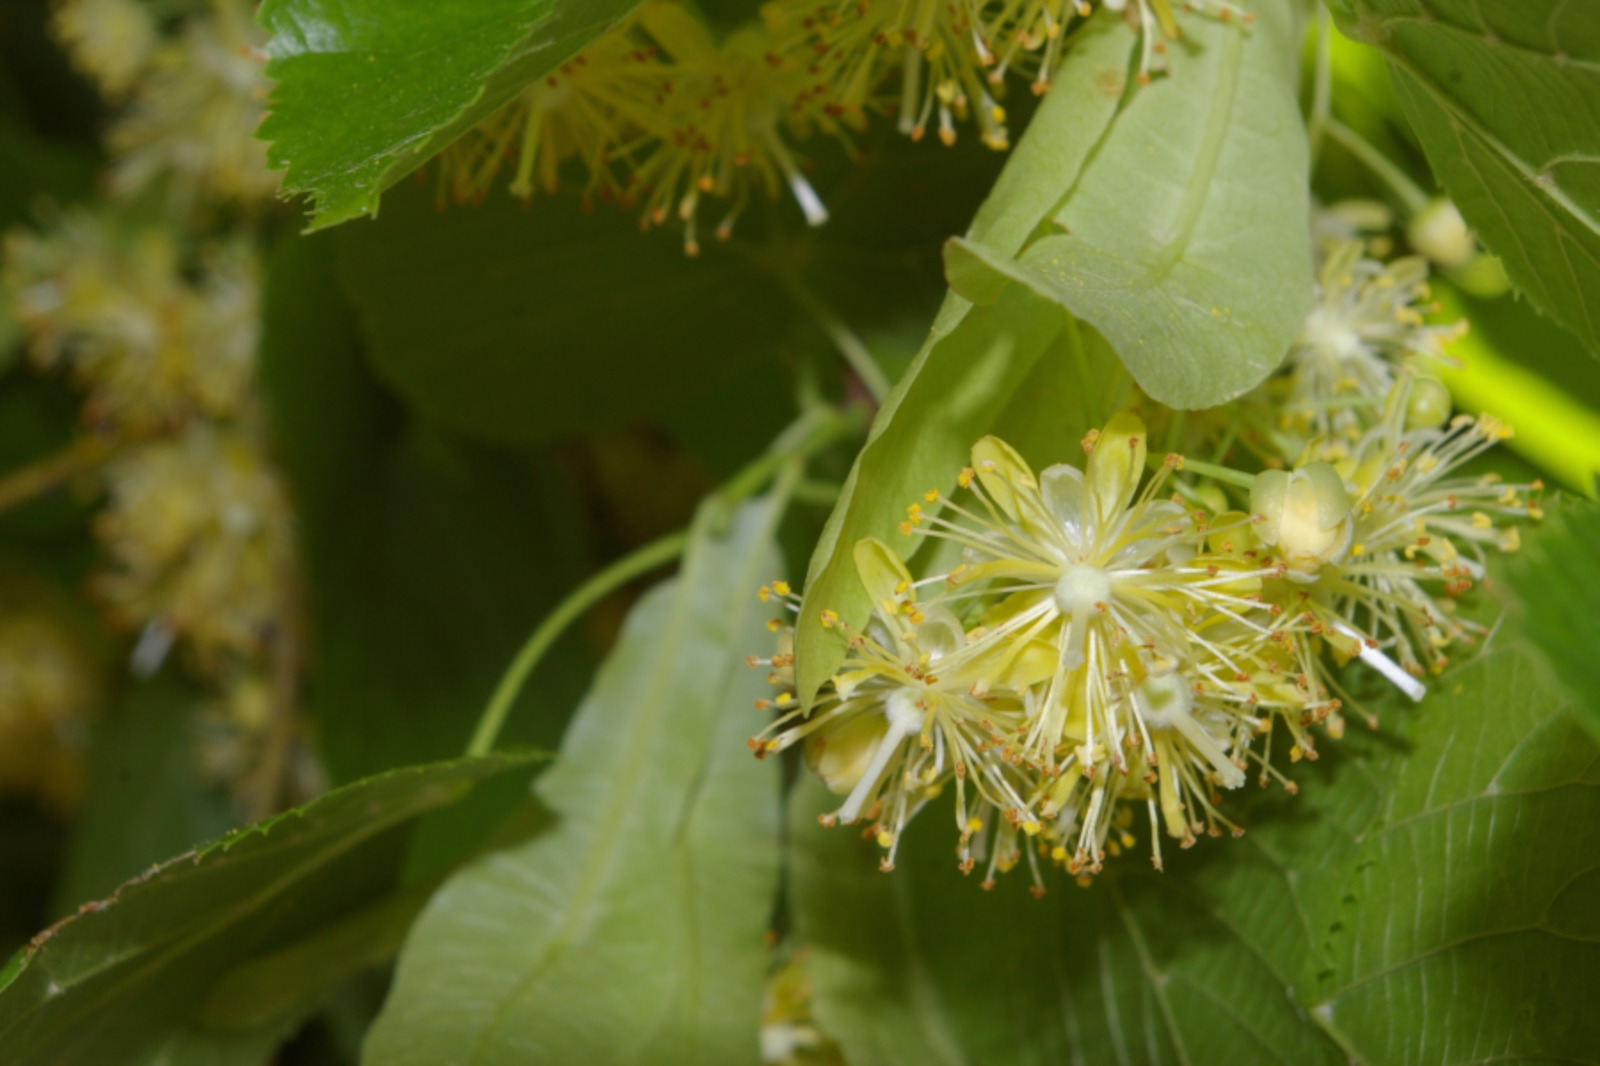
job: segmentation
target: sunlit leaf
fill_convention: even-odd
[[[770,500],[746,505],[728,519],[715,499],[701,510],[681,576],[654,588],[637,604],[569,730],[559,763],[540,780],[536,794],[559,817],[553,828],[515,847],[491,854],[453,875],[417,921],[402,953],[393,990],[366,1043],[363,1060],[375,1066],[547,1062],[744,1065],[756,1061],[764,937],[777,886],[778,766],[752,759],[743,741],[765,724],[752,703],[766,688],[764,675],[746,667],[743,656],[772,644],[754,588],[776,575],[775,506]]]
[[[1023,284],[1095,326],[1111,342],[1142,389],[1174,407],[1208,407],[1234,397],[1259,383],[1282,360],[1311,303],[1307,184],[1308,158],[1296,97],[1296,46],[1301,19],[1292,0],[1264,0],[1252,6],[1254,22],[1184,19],[1182,42],[1167,48],[1171,73],[1147,86],[1127,88],[1121,108],[1064,196],[1036,219],[1042,228],[1020,254],[991,244],[981,231],[951,242],[946,251],[947,272],[954,289],[976,300],[990,300],[1007,279]],[[1085,93],[1122,92],[1128,65],[1111,66],[1112,54],[1070,58],[1099,64]],[[1032,129],[1012,165],[1024,176],[1048,161],[1025,155]]]

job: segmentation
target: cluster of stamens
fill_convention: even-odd
[[[1515,520],[1540,517],[1539,484],[1515,485],[1460,470],[1511,433],[1499,420],[1457,415],[1407,366],[1386,364],[1392,383],[1356,416],[1255,473],[1148,455],[1145,424],[1123,413],[1083,440],[1088,462],[1034,471],[1015,450],[993,437],[979,441],[951,491],[933,489],[908,508],[901,535],[942,541],[941,551],[865,540],[856,546],[855,563],[873,611],[857,625],[823,609],[816,620],[845,637],[844,663],[807,707],[797,700],[788,625],[777,655],[759,660],[783,694],[768,703],[780,716],[751,745],[761,757],[803,743],[807,765],[843,800],[822,822],[866,825],[889,870],[911,817],[949,788],[953,793],[960,870],[985,866],[984,884],[1026,860],[1038,894],[1052,862],[1087,884],[1109,857],[1133,845],[1136,806],[1147,810],[1152,860],[1161,869],[1163,836],[1187,849],[1200,837],[1244,831],[1222,811],[1224,794],[1256,779],[1297,791],[1271,752],[1275,735],[1287,735],[1289,763],[1317,758],[1317,735],[1342,736],[1348,707],[1376,729],[1378,718],[1350,697],[1342,668],[1358,659],[1415,701],[1447,663],[1446,648],[1473,645],[1486,630],[1458,614],[1457,600],[1484,577],[1486,551],[1517,548]],[[798,611],[815,610],[780,583],[761,593]],[[947,559],[915,578],[901,559]]]
[[[791,145],[823,132],[853,150],[852,137],[873,113],[897,112],[900,131],[919,141],[932,125],[945,145],[954,144],[960,123],[974,121],[984,144],[999,151],[1010,146],[1002,100],[1010,71],[1026,72],[1035,93],[1044,93],[1077,25],[1094,12],[1087,0],[779,0],[764,6],[761,20],[717,41],[701,19],[673,0],[649,0],[635,14],[445,151],[439,173],[441,196],[469,203],[488,195],[500,173],[510,171],[509,192],[523,199],[556,189],[567,164],[585,170],[584,201],[605,200],[638,209],[645,229],[677,218],[684,223],[686,252],[699,251],[698,212],[704,198],[729,203],[714,232],[725,240],[753,195],[790,192],[810,225],[821,225],[829,216]],[[1142,80],[1148,81],[1157,55],[1179,31],[1167,0],[1101,0],[1105,8],[1122,14],[1143,40]],[[1221,0],[1186,6],[1226,19],[1251,17]]]

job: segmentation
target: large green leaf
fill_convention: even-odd
[[[1507,1061],[1600,1062],[1600,1021],[1588,1001],[1600,963],[1600,880],[1594,876],[1600,813],[1600,755],[1518,654],[1502,650],[1444,677],[1438,692],[1415,709],[1385,716],[1384,733],[1350,735],[1300,772],[1301,795],[1257,794],[1243,806],[1248,833],[1241,841],[1204,841],[1156,875],[1138,854],[1118,861],[1087,891],[1056,874],[1042,901],[1027,899],[1019,869],[990,894],[956,872],[946,808],[927,811],[905,841],[895,873],[877,873],[873,846],[847,831],[817,827],[814,815],[829,806],[814,785],[800,791],[793,808],[796,939],[809,946],[819,1019],[855,1066],[884,1063],[1165,1062],[1426,1064]]]
[[[390,768],[445,758],[465,747],[476,712],[526,633],[574,584],[590,563],[583,537],[583,509],[569,483],[546,455],[514,454],[462,440],[407,413],[371,374],[364,359],[354,313],[343,300],[335,266],[335,233],[285,239],[271,258],[265,297],[261,371],[282,459],[295,493],[309,609],[309,708],[330,774],[340,783]],[[553,747],[594,661],[581,632],[563,639],[540,681],[523,694],[507,735],[516,742]]]
[[[570,727],[558,764],[538,783],[537,794],[560,817],[553,828],[521,845],[489,855],[451,877],[417,921],[402,953],[393,991],[366,1044],[363,1060],[376,1066],[523,1063],[743,1064],[756,1061],[764,936],[777,888],[778,766],[751,758],[744,743],[766,717],[751,706],[764,687],[764,676],[744,666],[743,655],[771,644],[754,588],[779,566],[773,540],[778,512],[771,500],[743,506],[730,520],[715,498],[701,508],[681,576],[648,592],[629,615],[623,633]]]
[[[580,211],[574,197],[545,197],[525,207],[501,191],[478,207],[438,212],[427,189],[414,186],[396,191],[382,220],[339,233],[340,276],[358,311],[374,368],[420,412],[464,434],[524,446],[659,410],[745,368],[764,363],[794,312],[771,277],[718,247],[693,260],[669,237],[642,237],[631,215],[618,210]]]
[[[1600,740],[1600,678],[1594,670],[1594,635],[1600,627],[1600,600],[1595,595],[1600,586],[1600,506],[1573,501],[1553,510],[1542,528],[1526,535],[1522,552],[1505,557],[1499,569],[1519,610],[1520,632],[1539,650],[1557,680],[1573,698],[1572,713],[1596,738]]]
[[[528,767],[531,757],[493,757],[398,771],[346,787],[301,808],[237,832],[155,868],[35,938],[0,974],[0,1060],[8,1064],[111,1066],[142,1061],[164,1043],[181,1038],[218,978],[236,965],[320,929],[393,890],[413,820],[459,799],[478,781]]]
[[[286,190],[312,195],[315,203],[314,228],[377,212],[379,195],[530,83],[561,64],[636,6],[636,0],[435,0],[397,4],[391,0],[265,0],[258,19],[270,32],[268,76],[276,82],[261,136],[271,142],[270,165],[286,169]]]
[[[956,290],[978,301],[991,300],[1008,279],[1027,286],[1098,328],[1112,343],[1143,390],[1167,405],[1186,408],[1214,406],[1255,386],[1282,360],[1312,301],[1307,188],[1308,154],[1296,98],[1300,12],[1294,0],[1261,0],[1250,5],[1255,21],[1184,19],[1182,43],[1167,49],[1170,75],[1125,92],[1121,108],[1080,171],[1053,202],[1034,195],[1034,223],[1046,228],[1020,253],[992,243],[982,231],[951,242],[946,251],[947,274]],[[1068,59],[1097,64],[1086,94],[1122,93],[1128,65],[1125,36],[1119,65],[1115,50]],[[1020,182],[1037,171],[1047,183],[1052,156],[1030,150],[1031,128],[1012,164]]]
[[[1388,57],[1397,93],[1437,175],[1490,251],[1500,256],[1510,277],[1536,304],[1600,354],[1600,319],[1594,296],[1600,292],[1600,23],[1592,4],[1550,0],[1339,0],[1342,28],[1354,38],[1381,49]]]

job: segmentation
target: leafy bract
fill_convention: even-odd
[[[1008,279],[1027,286],[1098,328],[1114,346],[1141,387],[1162,403],[1181,408],[1213,406],[1254,387],[1280,362],[1309,308],[1312,292],[1307,183],[1308,156],[1296,98],[1296,48],[1300,20],[1293,0],[1262,0],[1251,23],[1185,18],[1182,42],[1167,48],[1170,75],[1127,91],[1119,111],[1064,194],[1035,216],[1036,236],[1020,253],[992,244],[981,230],[946,246],[947,275],[955,290],[979,301],[990,299]],[[1104,65],[1112,56],[1092,55],[1068,59],[1101,64],[1089,93],[1121,92],[1128,68],[1125,50],[1121,68]],[[1052,157],[1030,150],[1031,127],[1011,164],[1020,177],[1048,168]]]
[[[1042,900],[1027,899],[1025,868],[1014,871],[990,894],[956,872],[947,807],[931,807],[907,836],[892,875],[877,873],[873,844],[814,823],[827,804],[814,785],[798,792],[793,811],[795,936],[807,947],[819,1019],[854,1066],[886,1063],[1183,1062],[1372,1064],[1561,1060],[1594,1062],[1600,1025],[1586,999],[1600,960],[1600,885],[1593,859],[1600,822],[1600,755],[1519,655],[1503,650],[1445,676],[1438,692],[1412,711],[1385,714],[1385,731],[1328,745],[1319,764],[1298,767],[1301,795],[1255,794],[1241,813],[1249,832],[1240,841],[1205,841],[1157,875],[1140,855],[1123,856],[1087,891],[1055,873]]]
[[[635,0],[432,0],[399,4],[386,0],[265,0],[258,19],[270,32],[268,76],[276,82],[261,136],[273,142],[268,158],[272,166],[286,169],[285,188],[314,198],[314,229],[377,212],[379,195],[536,79],[560,65],[636,6]]]
[[[1341,27],[1352,37],[1381,49],[1388,57],[1396,91],[1438,177],[1489,250],[1500,257],[1511,279],[1540,307],[1600,354],[1600,317],[1594,297],[1600,290],[1600,22],[1590,4],[1551,0],[1339,0]]]
[[[1075,414],[1085,396],[1099,399],[1118,373],[1101,339],[1050,303],[1017,285],[996,293],[991,304],[977,307],[958,293],[949,292],[920,350],[880,410],[811,558],[804,603],[796,623],[797,695],[806,704],[844,658],[843,640],[820,622],[822,610],[833,611],[850,626],[862,622],[871,606],[855,575],[852,551],[861,537],[879,537],[909,556],[915,545],[895,532],[907,506],[931,487],[951,488],[974,441],[994,428],[1043,357],[1067,361],[1083,386],[1076,396],[1036,394],[1022,404],[1059,402]],[[1104,18],[1091,21],[1068,53],[1050,91],[969,230],[969,237],[1004,255],[1015,255],[1050,208],[1068,193],[1117,109],[1132,43],[1121,24]],[[1065,433],[1077,425],[1070,415],[1057,423]]]
[[[745,505],[731,516],[715,497],[700,509],[681,576],[650,590],[629,614],[621,636],[572,722],[558,763],[537,785],[538,797],[559,817],[553,828],[515,847],[491,854],[453,875],[417,920],[400,958],[394,989],[365,1045],[363,1062],[384,1066],[546,1062],[743,1064],[756,1061],[765,932],[777,887],[778,767],[752,758],[743,742],[765,723],[753,704],[766,679],[744,665],[743,656],[772,643],[754,587],[775,573],[777,506],[771,499]]]
[[[193,1017],[219,978],[239,964],[312,933],[392,890],[403,859],[411,822],[425,813],[457,801],[481,780],[528,768],[533,757],[495,757],[396,771],[343,788],[305,806],[230,835],[155,868],[35,938],[0,973],[0,1047],[8,1064],[105,1066],[138,1061],[175,1042],[193,1047]]]
[[[1572,714],[1600,740],[1600,678],[1594,670],[1594,634],[1600,626],[1600,602],[1595,595],[1600,586],[1600,508],[1592,503],[1570,501],[1552,511],[1541,529],[1529,533],[1524,539],[1523,550],[1504,559],[1500,570],[1518,607],[1521,632],[1539,651],[1556,677],[1572,697]]]

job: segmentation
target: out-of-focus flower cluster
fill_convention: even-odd
[[[47,218],[40,230],[15,230],[5,237],[0,276],[38,368],[66,372],[85,392],[85,438],[102,458],[92,478],[105,500],[94,525],[105,558],[90,585],[112,625],[136,635],[131,661],[135,673],[152,673],[176,646],[188,668],[216,691],[232,730],[207,729],[207,743],[232,755],[204,754],[207,765],[236,767],[269,720],[256,693],[291,619],[295,573],[291,502],[268,453],[255,382],[260,307],[256,257],[246,239],[196,242],[163,225],[123,223],[107,214],[76,210]]]
[[[790,146],[820,132],[847,145],[874,112],[894,112],[901,132],[920,140],[931,127],[945,144],[954,144],[959,124],[973,122],[984,144],[1001,151],[1010,145],[1003,100],[1010,71],[1024,74],[1041,94],[1081,23],[1095,11],[1089,0],[779,0],[764,5],[761,20],[717,40],[702,19],[676,0],[649,0],[633,15],[447,150],[441,160],[441,195],[472,202],[486,195],[501,172],[510,171],[510,192],[526,200],[538,189],[554,191],[569,160],[587,172],[586,196],[638,207],[645,228],[678,216],[685,225],[685,250],[699,250],[698,209],[707,197],[729,203],[715,231],[724,240],[754,193],[774,197],[787,187],[812,225],[829,217]],[[1147,81],[1167,41],[1179,39],[1179,24],[1167,0],[1100,0],[1100,5],[1125,17],[1145,45],[1139,75]],[[1250,17],[1222,0],[1183,4],[1222,19]]]
[[[1320,243],[1317,301],[1283,369],[1256,392],[1218,411],[1185,415],[1140,401],[1082,440],[1086,460],[1034,470],[1014,449],[992,436],[977,442],[952,491],[935,488],[909,507],[899,547],[868,538],[855,546],[856,569],[873,605],[869,618],[853,626],[824,605],[803,603],[781,582],[761,595],[810,612],[847,642],[846,659],[808,708],[795,697],[793,645],[782,622],[777,654],[752,660],[771,671],[780,718],[751,745],[761,756],[803,743],[807,765],[843,800],[824,824],[868,822],[890,870],[908,822],[936,796],[953,791],[957,862],[963,871],[985,866],[984,882],[1026,860],[1042,893],[1041,867],[1054,862],[1086,882],[1109,856],[1133,846],[1137,809],[1144,808],[1155,866],[1161,868],[1163,836],[1187,848],[1200,836],[1243,832],[1224,812],[1224,795],[1254,777],[1297,789],[1271,757],[1278,736],[1292,761],[1317,758],[1317,733],[1338,738],[1354,705],[1336,668],[1358,659],[1415,701],[1459,649],[1469,649],[1486,631],[1459,612],[1458,599],[1484,577],[1486,552],[1516,549],[1518,520],[1539,517],[1540,484],[1512,484],[1462,468],[1512,432],[1494,418],[1453,414],[1448,394],[1425,370],[1458,328],[1426,323],[1426,268],[1420,260],[1375,261],[1355,236]],[[903,564],[924,537],[945,542],[928,572],[915,575]],[[1145,415],[1187,454],[1154,454]]]
[[[96,658],[61,612],[20,601],[8,589],[0,604],[0,791],[32,794],[54,812],[70,810],[82,786],[83,756],[89,722],[98,713],[102,700],[102,680]]]
[[[191,0],[162,6],[163,16],[141,0],[64,0],[55,10],[54,27],[77,67],[96,81],[107,99],[122,106],[105,137],[113,161],[108,177],[111,196],[122,201],[157,195],[174,217],[191,217],[215,205],[251,209],[271,199],[279,188],[279,175],[266,169],[266,145],[254,136],[265,106],[264,56],[258,51],[266,35],[253,23],[254,5],[250,0]]]

